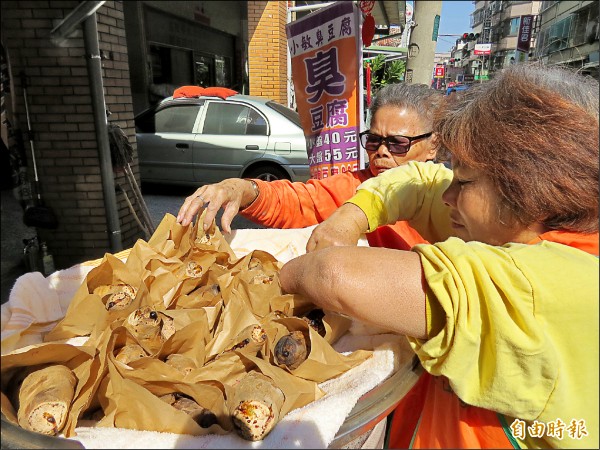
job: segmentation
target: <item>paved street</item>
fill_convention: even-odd
[[[23,239],[33,238],[36,233],[35,229],[26,226],[23,222],[23,211],[10,189],[1,190],[1,298],[1,303],[7,302],[10,291],[16,279],[26,271],[23,259]],[[149,210],[154,227],[158,225],[166,213],[176,215],[186,196],[193,192],[192,188],[188,188],[169,186],[150,185],[143,187],[143,195]],[[258,228],[263,228],[239,216],[234,219],[231,229]],[[220,227],[221,213],[217,217],[217,223]]]
[[[186,197],[192,193],[194,189],[189,187],[165,186],[161,185],[144,185],[142,189],[144,198],[149,210],[153,224],[156,228],[166,213],[170,213],[176,216],[179,209]],[[232,229],[257,228],[263,228],[263,227],[239,216],[236,216],[232,223]],[[220,229],[221,212],[217,217],[217,224]]]

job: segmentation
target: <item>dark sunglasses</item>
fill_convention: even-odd
[[[359,134],[361,144],[364,149],[368,151],[377,151],[381,144],[385,143],[387,148],[390,153],[397,154],[406,154],[410,149],[412,143],[429,137],[434,133],[431,132],[412,137],[404,136],[400,135],[383,137],[372,133],[368,130]]]

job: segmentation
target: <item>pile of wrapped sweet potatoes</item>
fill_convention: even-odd
[[[8,420],[26,429],[50,435],[74,436],[76,427],[84,421],[100,427],[113,427],[196,435],[236,433],[246,440],[262,440],[286,413],[316,400],[325,395],[317,384],[342,374],[371,356],[371,352],[360,350],[344,356],[331,346],[350,326],[349,319],[314,307],[300,296],[282,293],[278,280],[281,263],[268,253],[256,250],[238,259],[216,227],[199,235],[196,227],[181,227],[171,215],[167,214],[149,241],[137,240],[125,262],[108,253],[88,274],[71,301],[64,317],[45,335],[44,343],[24,348],[2,356],[2,411]]]

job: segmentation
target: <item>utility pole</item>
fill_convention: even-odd
[[[408,54],[405,81],[414,84],[421,83],[430,85],[432,79],[432,75],[435,55],[435,49],[437,42],[437,32],[434,33],[434,23],[438,15],[438,25],[441,15],[442,1],[432,0],[414,0],[413,5],[414,10],[413,17],[415,25],[410,35],[410,43],[408,49]]]

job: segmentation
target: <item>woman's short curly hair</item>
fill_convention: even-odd
[[[434,121],[434,130],[437,134],[443,151],[448,151],[454,161],[479,170],[491,179],[503,200],[503,207],[509,210],[513,219],[524,224],[541,223],[550,229],[590,233],[598,231],[599,197],[599,140],[598,103],[599,89],[597,81],[560,67],[550,67],[537,64],[514,65],[497,73],[491,81],[474,86],[451,98],[438,112]]]
[[[413,110],[417,112],[422,116],[424,124],[432,124],[435,111],[444,101],[444,95],[439,91],[430,88],[424,84],[414,84],[398,83],[387,85],[380,89],[375,96],[370,108],[371,117],[375,116],[376,112],[381,108],[385,106],[394,106],[400,108],[405,108]]]

